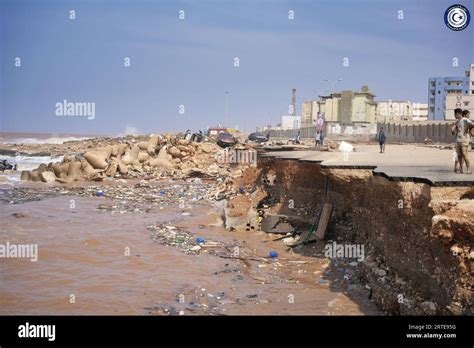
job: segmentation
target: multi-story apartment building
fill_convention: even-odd
[[[429,78],[428,93],[428,103],[429,107],[428,112],[428,118],[431,120],[444,120],[447,118],[446,111],[446,96],[466,95],[470,95],[474,94],[474,64],[470,64],[470,70],[465,72],[465,76],[457,77],[433,77]]]

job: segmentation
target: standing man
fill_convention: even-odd
[[[456,122],[453,127],[456,138],[455,141],[457,156],[459,163],[459,173],[463,173],[463,162],[466,166],[466,173],[470,174],[472,173],[469,168],[470,166],[470,162],[468,156],[468,148],[470,141],[470,131],[473,127],[472,123],[467,117],[463,117],[463,112],[460,108],[455,109],[455,114]]]
[[[296,144],[300,144],[301,134],[301,133],[299,129],[296,135],[295,142]]]
[[[457,147],[456,136],[457,133],[456,128],[456,124],[462,117],[462,113],[461,109],[458,108],[454,110],[454,114],[455,120],[453,124],[451,129],[452,133],[455,137],[455,145],[454,143],[455,156],[454,173],[458,173],[459,171],[459,156]]]
[[[316,148],[317,146],[318,148],[321,143],[321,134],[318,130],[315,135],[315,140]]]
[[[385,149],[385,144],[386,138],[385,134],[383,130],[383,127],[381,127],[378,133],[377,138],[379,142],[380,148],[380,153],[384,153]]]

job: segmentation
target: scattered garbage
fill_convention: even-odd
[[[272,258],[278,258],[278,253],[275,251],[270,251],[269,253],[269,257]]]

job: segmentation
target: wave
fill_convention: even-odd
[[[52,137],[50,138],[43,139],[37,138],[22,138],[4,139],[3,142],[5,144],[56,144],[62,144],[66,142],[73,141],[81,141],[85,140],[92,139],[91,137]]]
[[[26,170],[32,170],[37,168],[41,163],[47,164],[51,162],[61,162],[64,156],[36,156],[18,155],[16,156],[0,156],[0,160],[7,160],[7,162],[13,165],[17,164],[17,171],[13,173],[4,174],[9,182],[19,182],[20,180],[21,171]]]

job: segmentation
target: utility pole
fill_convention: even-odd
[[[228,123],[228,96],[229,92],[226,91],[225,94],[225,126],[227,129]]]

